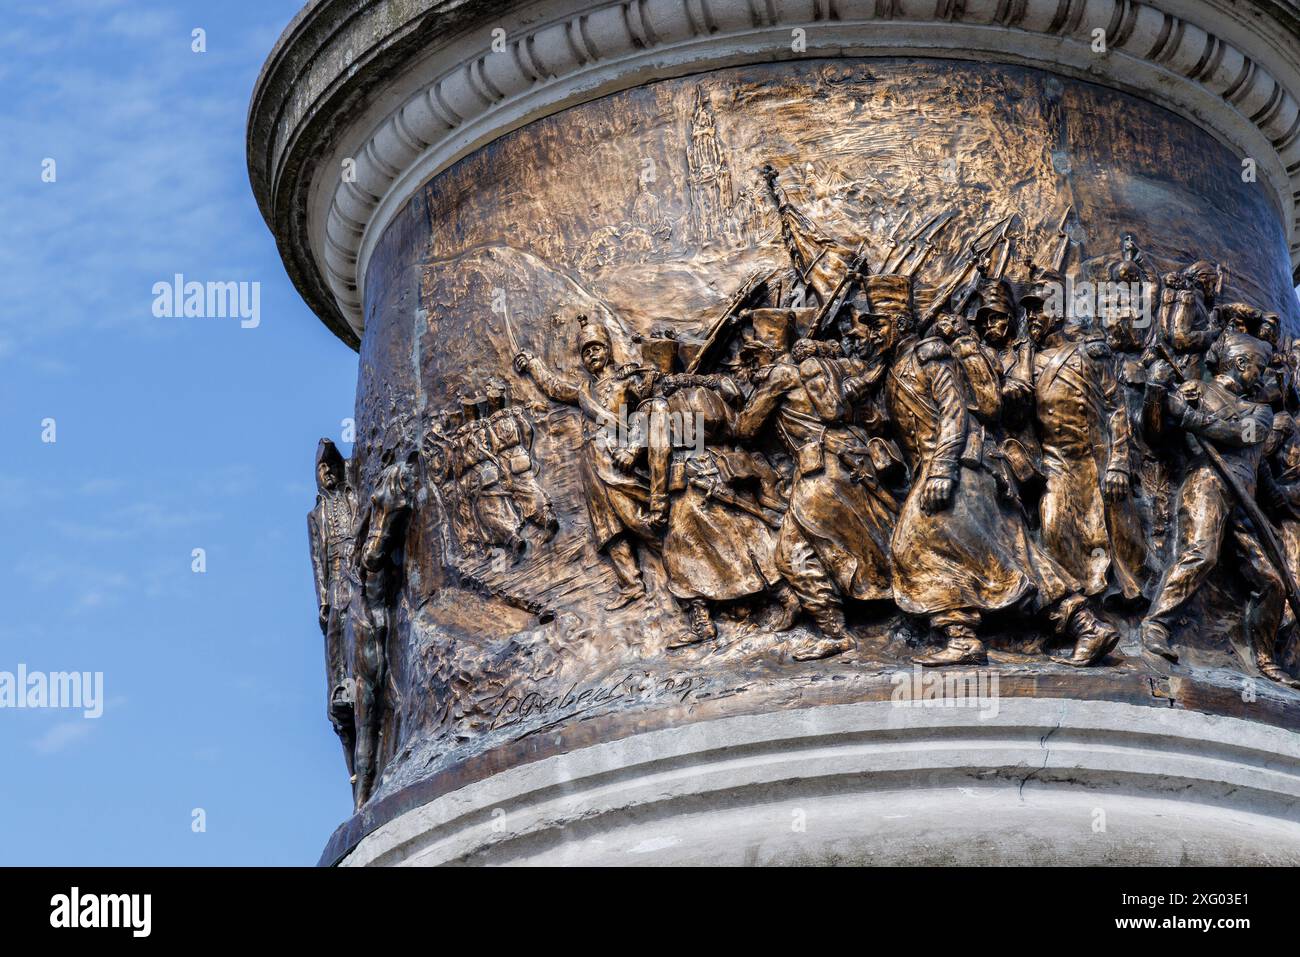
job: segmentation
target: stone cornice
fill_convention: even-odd
[[[701,863],[709,854],[698,850],[726,808],[754,809],[798,789],[801,807],[816,794],[844,796],[857,823],[873,820],[872,794],[903,792],[910,807],[938,793],[954,799],[937,810],[939,820],[961,821],[981,853],[1016,854],[1002,814],[971,818],[971,787],[1006,786],[1012,815],[1024,815],[1025,785],[1047,790],[1040,813],[1066,818],[1066,830],[1079,835],[1078,820],[1100,804],[1113,808],[1127,797],[1151,801],[1174,795],[1180,827],[1203,805],[1249,818],[1278,843],[1266,851],[1293,860],[1300,827],[1300,738],[1290,731],[1239,718],[1112,701],[1003,697],[985,702],[994,711],[922,706],[923,702],[895,699],[698,720],[679,728],[651,730],[495,767],[490,775],[449,788],[446,782],[428,782],[359,815],[334,834],[319,863],[355,866],[517,863],[558,840],[572,852],[572,863],[633,861],[626,836],[636,821],[657,818],[674,806],[691,809],[674,820],[685,854],[656,863]],[[915,856],[917,847],[946,845],[907,813],[890,821],[893,835]],[[1119,833],[1106,852],[1109,863],[1148,863],[1150,845]],[[1062,782],[1087,789],[1082,816]],[[695,843],[686,836],[689,816],[706,820]],[[578,839],[564,828],[577,824],[600,840]],[[1097,841],[1097,834],[1085,826],[1082,840]],[[913,825],[926,832],[922,839],[907,832]],[[1188,843],[1199,844],[1209,835],[1198,832]],[[852,826],[839,836],[852,844]],[[890,686],[905,687],[906,672]],[[817,815],[829,827],[830,815]]]
[[[1260,182],[1270,185],[1290,242],[1293,265],[1300,264],[1300,234],[1296,222],[1300,170],[1300,7],[1284,0],[1233,4],[1207,0],[697,0],[407,0],[317,0],[289,25],[258,79],[249,112],[248,157],[252,185],[291,276],[308,303],[337,335],[356,347],[363,327],[362,284],[370,252],[387,223],[418,186],[465,155],[519,126],[578,103],[661,78],[743,63],[843,55],[909,55],[997,61],[1037,67],[1126,90],[1190,118],[1258,166]],[[1094,28],[1106,31],[1108,52],[1101,56],[1091,50]],[[806,50],[791,51],[791,30],[806,30]],[[504,51],[492,52],[493,30],[504,30]],[[355,180],[344,177],[345,160],[355,161]]]

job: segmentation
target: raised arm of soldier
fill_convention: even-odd
[[[552,400],[576,406],[579,402],[580,388],[578,384],[562,378],[551,371],[537,358],[527,351],[522,351],[514,358],[514,366],[519,373],[529,375],[543,392]]]

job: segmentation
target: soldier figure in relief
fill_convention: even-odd
[[[716,638],[711,605],[770,594],[781,608],[779,620],[768,626],[777,631],[789,628],[798,612],[797,600],[775,566],[776,527],[781,514],[763,507],[761,470],[755,468],[753,452],[735,447],[735,405],[742,400],[738,384],[725,374],[683,374],[674,372],[677,342],[670,339],[648,341],[642,348],[656,370],[654,394],[641,411],[671,425],[670,508],[661,552],[669,591],[684,608],[691,628],[668,646],[677,647]]]
[[[1233,566],[1258,595],[1251,637],[1259,668],[1269,679],[1289,683],[1291,679],[1278,667],[1273,651],[1285,599],[1284,581],[1258,541],[1231,488],[1220,475],[1201,446],[1211,443],[1247,495],[1255,495],[1262,461],[1272,431],[1273,414],[1267,404],[1257,401],[1257,388],[1272,356],[1270,347],[1258,339],[1230,330],[1218,346],[1218,374],[1210,381],[1191,380],[1164,392],[1168,423],[1188,435],[1189,465],[1180,490],[1174,558],[1163,574],[1141,630],[1145,649],[1176,662],[1179,656],[1170,644],[1171,631],[1179,616],[1224,557],[1225,548],[1234,557]],[[1162,360],[1151,367],[1152,379],[1165,387],[1174,376]]]
[[[1189,380],[1201,380],[1205,371],[1205,354],[1222,331],[1222,321],[1214,305],[1222,283],[1222,270],[1214,263],[1202,259],[1182,271],[1167,274],[1164,278],[1161,312],[1162,332],[1171,346],[1180,371]]]
[[[802,339],[788,358],[778,361],[756,376],[752,394],[738,417],[736,433],[742,441],[753,442],[770,422],[796,463],[789,504],[779,530],[777,549],[778,566],[822,636],[797,643],[789,650],[795,661],[823,658],[851,649],[856,642],[845,627],[843,600],[867,601],[888,599],[891,595],[889,545],[898,506],[892,494],[875,473],[869,445],[870,436],[852,422],[855,399],[866,391],[859,378],[868,371],[860,359],[850,363],[827,355]]]
[[[1113,357],[1115,375],[1127,417],[1130,457],[1130,482],[1147,550],[1147,567],[1154,570],[1159,564],[1169,523],[1168,466],[1156,453],[1148,439],[1144,411],[1147,400],[1147,368],[1144,360],[1152,330],[1155,326],[1153,280],[1140,262],[1140,255],[1131,236],[1124,236],[1125,258],[1111,264],[1108,274],[1113,290],[1129,290],[1102,303],[1099,318],[1102,336]]]
[[[356,519],[355,491],[348,485],[346,462],[330,438],[321,438],[316,455],[316,476],[318,492],[315,506],[308,516],[309,537],[318,608],[318,621],[324,637],[327,678],[327,715],[341,742],[350,777],[353,772],[355,742],[353,689],[348,674],[345,640],[345,626],[352,595],[351,586],[352,564]]]
[[[1009,609],[1046,613],[1058,631],[1070,633],[1077,641],[1068,663],[1084,665],[1096,662],[1118,643],[1118,632],[1087,609],[1077,582],[1034,542],[1020,511],[1009,500],[1006,474],[991,455],[981,427],[972,421],[964,377],[949,345],[938,337],[919,337],[912,305],[910,276],[875,277],[877,284],[897,287],[872,312],[876,351],[890,363],[884,386],[888,412],[914,478],[892,538],[894,598],[901,610],[924,618],[946,638],[942,650],[915,659],[924,666],[985,663],[986,649],[976,630],[983,613]]]
[[[621,423],[650,396],[654,377],[638,366],[613,367],[609,332],[604,326],[579,315],[579,352],[587,375],[580,383],[559,377],[529,352],[520,352],[514,360],[517,371],[528,374],[550,399],[578,407],[584,414],[582,452],[579,459],[593,535],[597,549],[608,557],[619,584],[619,592],[605,610],[616,610],[645,596],[645,588],[633,546],[634,538],[655,544],[668,521],[667,473],[669,448],[619,446]],[[648,480],[639,479],[634,470],[639,463],[645,463]]]
[[[1266,467],[1260,471],[1262,496],[1268,503],[1277,526],[1287,565],[1293,581],[1300,581],[1300,423],[1288,412],[1274,413],[1272,434],[1266,453]],[[1286,604],[1279,633],[1294,640],[1296,636],[1296,622],[1293,610]]]
[[[958,317],[940,313],[934,328],[949,344],[964,376],[966,385],[974,399],[972,411],[987,440],[993,444],[990,454],[1010,492],[1014,479],[1016,497],[1020,499],[1022,490],[1037,489],[1041,475],[1041,451],[1033,428],[1031,402],[1027,401],[1024,376],[1015,373],[1030,359],[1028,341],[1014,339],[1013,320],[1014,307],[1010,291],[1005,281],[989,279],[978,284],[978,303],[967,310],[974,320],[974,332]]]
[[[502,468],[502,479],[522,519],[533,523],[545,530],[544,540],[549,540],[558,531],[559,525],[550,498],[538,484],[530,451],[534,437],[533,426],[521,407],[511,404],[509,386],[504,380],[494,378],[488,382],[487,393],[489,412],[485,432],[488,449]]]
[[[1141,598],[1145,548],[1139,516],[1131,500],[1131,457],[1128,408],[1114,372],[1113,357],[1104,342],[1067,336],[1065,318],[1042,306],[1028,313],[1029,334],[1035,349],[1032,362],[1018,368],[1030,377],[1023,385],[1037,423],[1046,486],[1039,504],[1042,541],[1047,550],[1083,587],[1084,594],[1097,597],[1108,591],[1129,604]]]
[[[402,553],[415,493],[415,453],[398,463],[389,449],[380,460],[384,467],[376,479],[374,489],[359,522],[356,534],[358,593],[354,598],[351,616],[351,667],[355,698],[356,749],[355,754],[354,793],[357,808],[369,799],[376,775],[387,678],[387,645],[393,612],[402,578]]]
[[[495,452],[488,417],[490,409],[486,395],[462,396],[461,402],[465,423],[457,433],[455,441],[461,491],[469,507],[476,536],[482,544],[504,548],[517,562],[528,545],[522,534],[523,522],[513,496],[507,466]]]

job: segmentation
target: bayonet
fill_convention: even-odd
[[[1074,211],[1074,207],[1071,203],[1065,211],[1057,227],[1058,245],[1053,260],[1053,269],[1058,273],[1062,272],[1065,260],[1071,240],[1067,230],[1068,221]]]
[[[914,277],[923,265],[935,247],[935,238],[943,232],[951,222],[955,220],[956,215],[954,211],[949,211],[943,215],[942,221],[929,232],[922,241],[922,249],[907,271],[907,275]],[[915,248],[915,242],[911,242],[908,251],[900,260],[899,265],[909,256],[913,255]]]
[[[898,235],[911,216],[911,211],[907,210],[894,226],[887,237],[888,243],[887,247],[881,257],[881,272],[888,271],[886,266],[895,249],[897,249],[899,245]]]
[[[1007,217],[981,233],[967,247],[960,260],[962,264],[956,276],[940,291],[922,316],[923,324],[933,320],[949,300],[966,282],[973,270],[984,276],[989,271],[989,254],[998,241],[1005,236],[1005,232],[1013,217]],[[971,286],[956,309],[960,312],[973,294],[975,286]]]

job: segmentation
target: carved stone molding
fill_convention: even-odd
[[[1300,751],[1293,733],[1237,719],[1108,702],[1013,699],[977,722],[950,710],[869,703],[695,723],[683,729],[646,733],[521,765],[409,810],[368,834],[353,850],[336,840],[321,861],[351,866],[469,864],[925,864],[1292,864],[1300,860]]]
[[[354,345],[364,327],[362,290],[369,257],[385,226],[420,184],[468,153],[518,126],[578,103],[654,79],[741,63],[833,55],[920,55],[1027,64],[1124,88],[1195,120],[1243,156],[1256,160],[1260,181],[1269,184],[1286,230],[1294,267],[1300,260],[1295,201],[1300,194],[1300,37],[1291,8],[1227,8],[1211,3],[1137,3],[1126,0],[768,0],[640,0],[612,3],[418,3],[400,9],[356,1],[314,4],[290,25],[258,82],[250,112],[250,168],[259,200],[300,289],[335,332]],[[1095,30],[1104,31],[1108,53],[1094,53]],[[792,30],[805,30],[801,50],[792,51]]]

